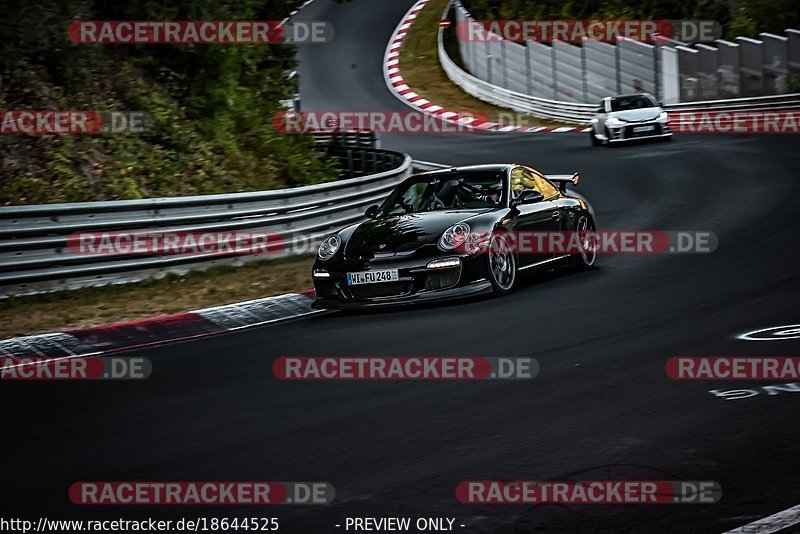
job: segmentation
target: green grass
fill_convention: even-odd
[[[162,279],[122,285],[114,285],[37,295],[15,297],[0,302],[3,310],[3,319],[0,323],[0,339],[32,334],[88,327],[147,318],[266,297],[272,295],[305,290],[313,287],[310,275],[314,257],[299,257],[248,263],[240,267],[217,267],[204,272],[196,272],[181,276],[171,275]]]
[[[439,25],[444,11],[450,0],[430,0],[419,13],[406,36],[399,58],[399,67],[406,83],[416,93],[433,103],[449,110],[465,112],[486,116],[487,120],[506,125],[511,125],[504,117],[513,112],[515,119],[513,125],[532,127],[539,126],[564,126],[564,123],[534,117],[530,115],[518,114],[507,109],[489,104],[466,93],[450,80],[442,68],[438,56],[438,37]]]

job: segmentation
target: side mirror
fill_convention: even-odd
[[[536,203],[541,201],[545,198],[542,193],[536,190],[528,189],[521,192],[519,196],[514,202],[516,204],[529,204]]]
[[[375,217],[378,211],[379,207],[378,205],[373,205],[369,207],[366,209],[365,214],[366,217],[371,219]]]

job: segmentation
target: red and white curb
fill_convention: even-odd
[[[769,534],[781,532],[796,532],[799,530],[786,530],[800,523],[800,505],[799,505],[743,526],[733,530],[728,531],[723,534]]]
[[[294,16],[302,9],[314,1],[315,0],[305,0],[302,4],[295,9],[296,10],[291,11],[289,15],[281,21],[280,26],[284,25]]]
[[[60,359],[99,355],[133,348],[179,341],[244,329],[323,312],[310,307],[316,297],[313,290],[287,294],[184,313],[85,329],[14,338],[0,341],[0,357],[37,358]]]
[[[386,85],[395,96],[409,106],[428,115],[439,117],[443,121],[480,131],[521,132],[536,133],[545,132],[554,133],[577,132],[587,132],[591,129],[582,126],[576,127],[557,127],[553,126],[541,127],[515,126],[505,126],[489,121],[484,121],[471,116],[460,115],[456,112],[448,110],[427,100],[416,93],[406,84],[401,71],[399,57],[404,41],[418,14],[430,0],[418,0],[405,15],[393,33],[385,51],[383,65],[383,71]]]

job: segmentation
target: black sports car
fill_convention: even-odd
[[[498,164],[460,167],[417,174],[401,182],[380,206],[372,206],[366,211],[367,221],[349,226],[328,237],[321,243],[312,272],[316,291],[315,307],[341,309],[417,303],[434,299],[465,297],[483,293],[506,294],[514,288],[520,271],[528,269],[550,269],[562,265],[584,270],[594,264],[597,255],[593,240],[595,225],[592,210],[585,200],[567,192],[567,184],[578,185],[579,175],[546,176],[528,167],[514,164]],[[562,254],[547,247],[520,248],[518,238],[523,233],[569,234],[579,236],[579,249]]]

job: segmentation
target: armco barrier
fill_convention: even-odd
[[[476,76],[461,69],[447,54],[444,44],[444,29],[440,26],[438,40],[438,53],[442,68],[451,81],[473,96],[495,105],[542,118],[577,124],[588,124],[598,104],[580,102],[583,98],[570,97],[572,101],[565,101],[574,91],[567,90],[571,84],[577,86],[579,76],[574,56],[566,50],[582,50],[572,45],[564,45],[562,50],[539,43],[531,43],[528,52],[528,67],[521,65],[532,72],[527,83],[527,92],[521,92],[522,82],[512,76],[510,80],[497,72],[514,71],[515,65],[498,64],[498,58],[516,58],[520,54],[501,54],[488,52],[488,45],[521,46],[514,43],[492,42],[466,47],[460,41],[459,46],[464,63]],[[708,63],[714,63],[702,46],[697,51],[679,45],[654,47],[634,42],[625,43],[622,48],[640,45],[659,50],[663,58],[660,72],[651,72],[653,79],[667,77],[670,71],[682,72],[679,67],[693,61],[697,68],[696,85],[700,88],[691,95],[708,95],[718,86],[719,95],[738,94],[738,56],[727,60],[729,42],[717,41],[720,56],[719,65],[714,65],[713,80]],[[664,105],[666,111],[757,109],[800,109],[800,93],[789,94],[673,103]],[[601,67],[605,55],[612,54],[611,45],[601,43],[584,46],[583,50],[593,61],[584,74],[586,81],[586,91],[595,101],[619,92],[611,89],[618,75],[611,66],[613,61],[607,60],[609,75]],[[797,51],[800,33],[795,30],[787,30],[790,61],[800,55]],[[456,23],[467,20],[470,14],[456,1]],[[488,64],[480,63],[475,51],[480,46],[487,48],[486,55],[490,59]],[[763,33],[762,37],[767,45],[774,46],[775,37]],[[534,95],[563,95],[564,101]],[[789,70],[797,70],[800,63],[789,61]],[[447,6],[442,18],[446,18],[452,6]],[[572,61],[571,65],[561,65],[560,60]],[[734,63],[732,67],[723,66],[722,61]],[[566,74],[568,83],[562,85],[562,79]],[[559,68],[566,73],[559,78]],[[483,31],[477,27],[474,33],[479,34]],[[632,59],[640,56],[631,51]],[[741,42],[742,47],[753,43]],[[682,88],[686,88],[688,83],[685,79]],[[786,74],[776,67],[775,72]],[[541,75],[549,71],[552,76]],[[734,84],[737,90],[729,90]],[[674,94],[676,101],[681,95]],[[640,78],[645,77],[640,71]]]
[[[396,183],[412,173],[412,161],[410,156],[396,152],[357,147],[330,146],[326,149],[357,175],[367,173],[363,176],[315,185],[270,191],[136,200],[0,207],[0,297],[53,291],[163,277],[168,273],[182,274],[192,270],[203,270],[213,266],[236,264],[265,257],[241,255],[228,252],[210,255],[160,255],[156,254],[98,255],[82,255],[68,251],[67,239],[70,234],[82,232],[146,231],[159,232],[277,232],[285,242],[284,248],[268,257],[278,257],[315,252],[314,243],[336,228],[361,220],[367,207],[381,201]]]

